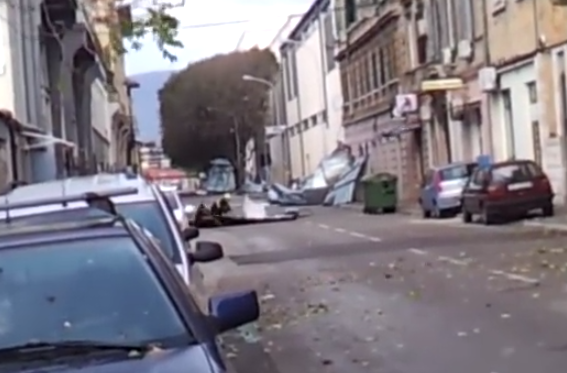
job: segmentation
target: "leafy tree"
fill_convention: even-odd
[[[120,55],[125,53],[126,49],[122,42],[121,38],[125,38],[129,43],[131,48],[138,49],[142,48],[142,39],[147,35],[151,35],[162,54],[164,58],[173,61],[177,59],[172,49],[183,47],[183,45],[178,38],[178,33],[180,24],[178,19],[172,15],[173,11],[176,6],[172,3],[164,3],[143,9],[145,14],[136,18],[121,14],[124,7],[120,7],[124,0],[88,0],[93,2],[102,1],[110,1],[118,10],[120,23],[118,28],[114,27],[115,33],[113,36],[113,45]],[[108,17],[107,22],[111,22],[112,18]]]
[[[245,145],[247,141],[261,133],[265,124],[266,111],[269,103],[268,96],[269,86],[243,80],[245,74],[269,80],[277,70],[277,62],[270,50],[255,48],[244,52],[240,51],[215,56],[193,63],[170,78],[159,93],[163,148],[177,166],[189,169],[205,169],[211,159],[224,156],[236,165],[238,170],[242,170],[245,159]]]

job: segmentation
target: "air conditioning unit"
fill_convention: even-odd
[[[467,60],[471,58],[473,53],[472,44],[470,40],[460,40],[457,46],[457,54],[458,58],[463,59],[467,59]]]
[[[492,92],[498,90],[498,75],[495,67],[484,67],[479,70],[478,77],[479,85],[480,89],[484,92]]]
[[[442,63],[445,65],[451,64],[453,61],[453,48],[449,47],[445,47],[447,48],[443,48],[442,53]]]

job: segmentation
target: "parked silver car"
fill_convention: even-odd
[[[463,189],[468,179],[478,164],[472,162],[468,163],[460,162],[446,165],[428,170],[424,176],[421,188],[419,201],[424,218],[452,216],[456,215],[460,212]]]

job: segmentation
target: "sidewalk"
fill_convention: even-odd
[[[403,205],[398,208],[397,213],[405,215],[416,216],[421,216],[422,214],[421,210],[419,205],[413,205],[409,204],[407,205]],[[354,211],[363,212],[363,203],[356,202],[354,203],[347,204],[336,206],[334,206],[342,209],[346,209]]]
[[[548,218],[537,216],[520,221],[521,224],[527,227],[533,227],[542,229],[546,231],[552,231],[567,232],[567,206],[555,206],[555,216]],[[422,213],[420,207],[417,205],[409,205],[399,208],[398,213],[401,214],[417,217],[421,217]],[[363,203],[353,203],[337,206],[339,208],[346,209],[362,213],[363,209]]]
[[[567,206],[555,206],[555,216],[547,218],[539,217],[540,216],[530,219],[524,220],[523,222],[524,226],[533,227],[538,227],[543,229],[547,231],[554,231],[567,232]]]

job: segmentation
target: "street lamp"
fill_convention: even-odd
[[[250,75],[243,75],[242,78],[242,80],[247,81],[251,81],[259,83],[267,86],[272,89],[274,88],[274,84],[271,82],[265,79],[258,77],[257,77]]]
[[[276,88],[274,83],[266,79],[246,74],[242,76],[242,80],[246,81],[255,82],[266,86],[270,88],[270,100],[275,112],[275,119],[273,124],[276,129],[281,128],[279,123],[282,112],[280,107],[280,103],[277,97],[275,92]],[[284,169],[289,172],[290,163],[287,159],[290,153],[289,144],[286,140],[285,130],[281,132],[282,152],[282,160],[284,163]]]

